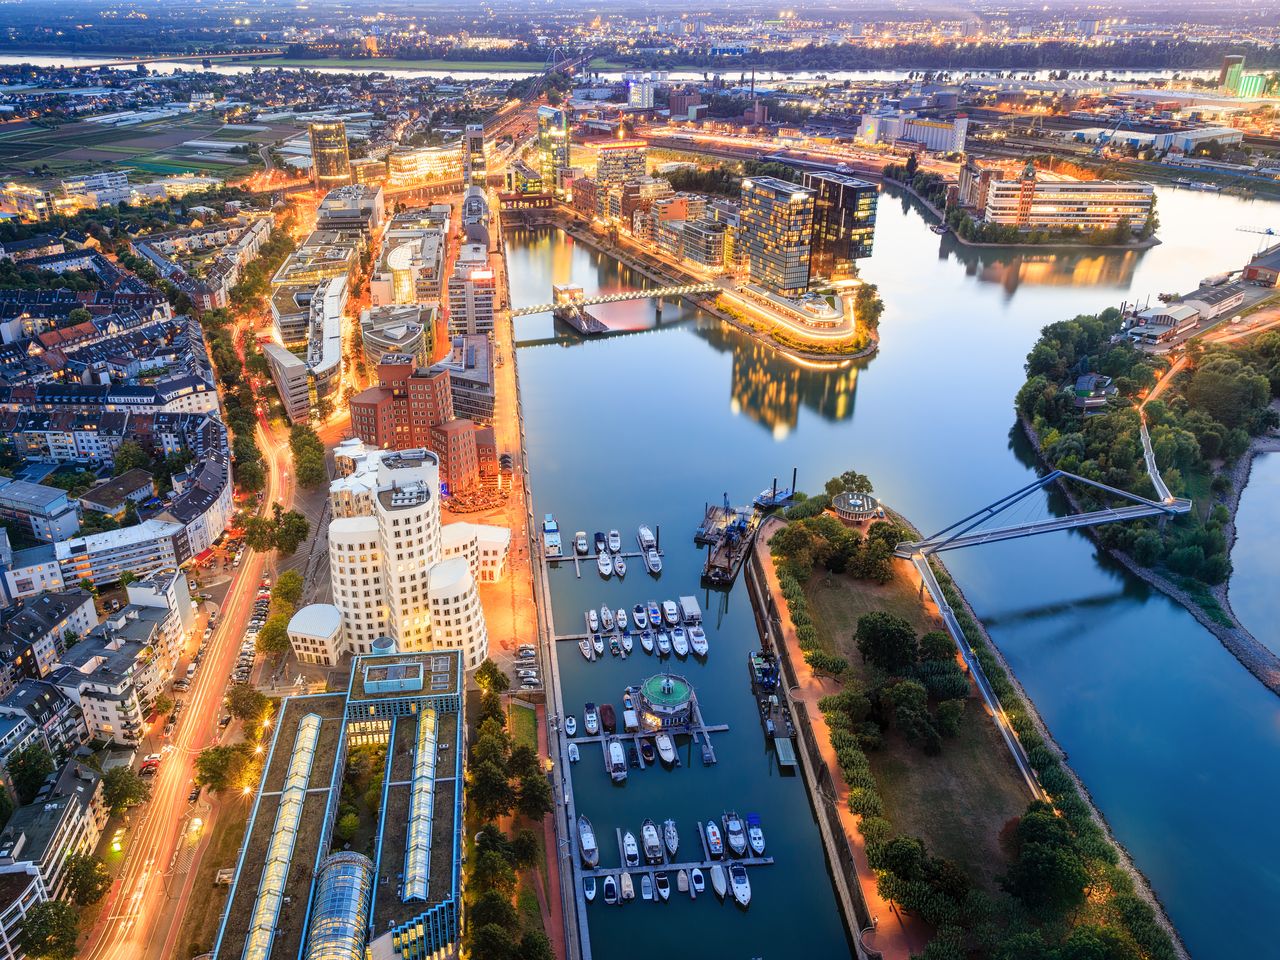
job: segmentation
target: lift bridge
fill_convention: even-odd
[[[921,578],[921,589],[927,589],[981,694],[1033,797],[1041,800],[1045,796],[1029,760],[984,672],[975,650],[966,636],[929,563],[930,555],[949,550],[1027,537],[1046,533],[1151,517],[1167,518],[1188,513],[1192,507],[1192,500],[1172,497],[1156,469],[1144,423],[1144,451],[1149,472],[1161,500],[1152,500],[1058,469],[969,515],[930,537],[918,541],[898,543],[894,555],[911,561]],[[1078,482],[1128,502],[1124,505],[1064,516],[984,527],[988,523],[1049,485],[1060,481]]]

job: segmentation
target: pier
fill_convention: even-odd
[[[590,561],[589,566],[593,566],[596,562],[599,555],[595,550],[585,554],[580,554],[575,551],[568,553],[563,553],[559,555],[546,555],[545,560],[551,566],[570,561],[574,564],[575,574],[580,580],[582,576],[582,562]],[[636,551],[619,551],[621,552],[608,554],[615,558],[620,557],[628,561],[635,560],[638,567],[648,572],[643,553]],[[659,550],[658,553],[660,558],[664,556],[663,551]],[[609,576],[617,576],[616,573]]]
[[[707,872],[714,866],[718,864],[725,868],[736,862],[746,867],[774,865],[775,859],[770,855],[757,856],[749,854],[739,857],[727,853],[720,857],[713,857],[706,841],[704,823],[698,822],[697,830],[702,857],[696,860],[674,860],[664,846],[662,861],[657,863],[643,863],[637,866],[601,867],[589,868],[578,865],[580,876],[602,878],[612,875],[616,878],[625,872],[635,875],[652,874],[665,871],[670,874],[697,869]],[[623,846],[623,828],[617,827],[615,831],[619,863],[626,864]],[[715,896],[709,881],[705,892]],[[636,899],[641,899],[637,890]],[[675,890],[673,876],[673,895]]]

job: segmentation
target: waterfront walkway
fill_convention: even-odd
[[[864,944],[887,960],[910,960],[911,955],[923,953],[933,932],[920,918],[903,914],[879,894],[876,879],[867,859],[864,839],[860,831],[861,818],[848,808],[849,791],[831,744],[830,731],[818,706],[821,697],[839,692],[840,685],[832,680],[816,676],[805,661],[777,576],[768,546],[771,536],[784,525],[772,517],[762,527],[755,546],[770,594],[775,598],[781,623],[780,637],[784,641],[798,684],[789,691],[793,701],[804,704],[810,720],[818,751],[827,767],[836,794],[835,799],[846,841],[853,855],[863,898],[871,917],[877,921],[875,931],[863,937]]]

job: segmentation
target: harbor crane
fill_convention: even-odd
[[[1276,236],[1280,233],[1277,229],[1270,227],[1239,226],[1236,229],[1241,232],[1246,232],[1271,236]]]

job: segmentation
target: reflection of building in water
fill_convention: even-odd
[[[1008,293],[1013,293],[1022,284],[1053,286],[1095,286],[1126,287],[1131,283],[1134,271],[1141,254],[1137,251],[1124,251],[1115,253],[1080,256],[1069,254],[1016,255],[1000,261],[984,264],[978,275],[983,282],[1000,284]]]
[[[718,324],[698,325],[697,332],[719,351],[730,350],[733,356],[731,391],[731,408],[735,414],[744,414],[772,431],[777,439],[784,437],[797,425],[800,406],[807,407],[827,420],[844,420],[852,417],[857,376],[860,365],[855,363],[840,369],[820,369],[804,366],[781,355],[777,351]]]

